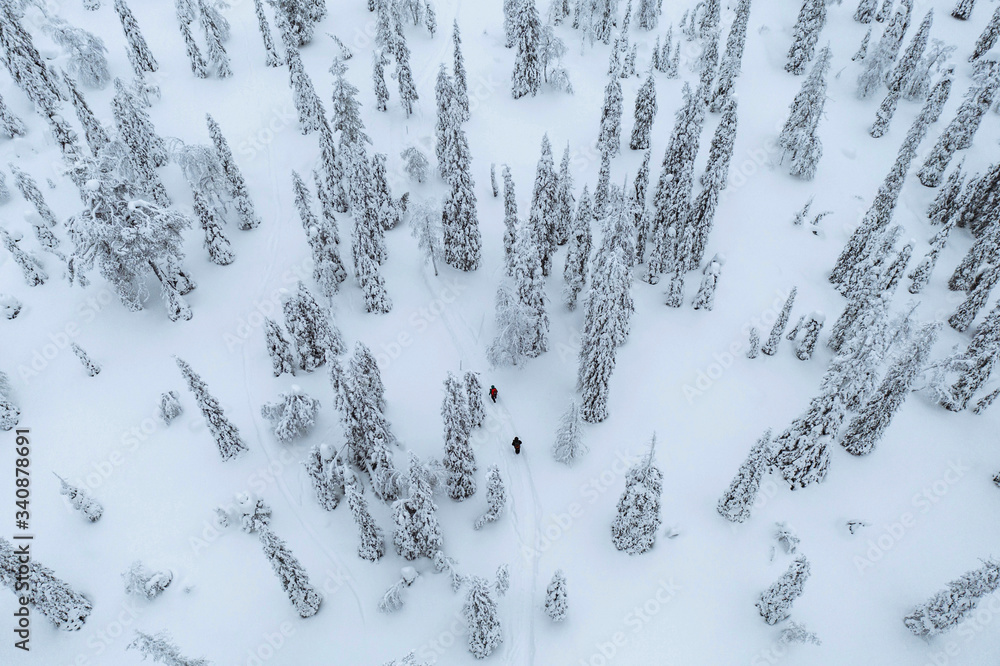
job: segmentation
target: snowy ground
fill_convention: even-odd
[[[573,469],[557,464],[549,454],[559,416],[574,395],[581,312],[567,313],[560,300],[563,248],[549,279],[551,350],[521,370],[489,370],[484,351],[493,334],[493,292],[502,273],[502,200],[490,196],[489,163],[511,165],[521,211],[527,210],[542,133],[548,132],[557,160],[568,141],[577,187],[595,182],[600,161],[594,151],[609,47],[580,49],[576,31],[562,27],[575,95],[552,93],[513,102],[508,91],[514,52],[503,48],[501,2],[438,1],[438,36],[407,30],[420,102],[409,120],[399,107],[393,80],[389,113],[375,113],[369,62],[374,21],[362,0],[329,0],[330,12],[302,57],[328,109],[333,31],[355,51],[349,76],[360,89],[369,135],[400,175],[399,151],[413,143],[433,154],[434,79],[440,62],[451,63],[450,24],[461,24],[473,109],[467,124],[483,234],[484,266],[468,275],[444,267],[436,279],[404,227],[389,233],[385,280],[395,308],[386,316],[367,315],[360,291],[351,281],[332,307],[347,341],[363,340],[380,359],[393,433],[420,456],[442,455],[441,385],[447,371],[475,369],[501,393],[474,439],[480,471],[498,463],[512,497],[506,516],[478,533],[471,526],[486,504],[482,493],[462,504],[438,498],[446,549],[464,573],[492,576],[498,564],[511,564],[512,588],[500,602],[505,641],[491,661],[506,664],[988,664],[1000,659],[1000,595],[986,599],[971,621],[929,643],[913,637],[900,621],[910,608],[1000,548],[997,434],[1000,412],[950,414],[918,393],[911,396],[873,454],[856,459],[836,448],[826,482],[791,494],[778,476],[766,479],[753,520],[736,528],[718,516],[714,505],[753,443],[767,426],[779,431],[806,406],[830,357],[824,344],[810,362],[799,362],[785,341],[776,356],[746,360],[746,328],[759,319],[767,331],[789,288],[799,286],[793,317],[818,308],[835,317],[844,305],[825,277],[887,171],[919,106],[903,101],[888,135],[874,140],[866,133],[881,97],[860,102],[853,95],[858,66],[849,60],[867,29],[851,19],[855,3],[833,4],[823,36],[834,52],[826,116],[820,128],[825,151],[814,182],[794,181],[777,165],[773,141],[802,80],[782,70],[799,2],[758,0],[752,10],[742,77],[738,134],[730,179],[707,250],[727,255],[713,312],[666,308],[659,288],[636,281],[632,336],[618,354],[607,422],[585,428],[590,454]],[[259,314],[277,310],[281,291],[310,276],[308,247],[293,205],[290,170],[307,173],[319,156],[315,137],[300,135],[284,69],[267,69],[251,1],[232,1],[231,80],[192,78],[170,2],[131,2],[159,65],[163,99],[150,110],[160,135],[206,144],[205,111],[220,121],[264,221],[254,232],[227,229],[238,259],[228,268],[209,264],[198,233],[190,233],[187,264],[200,286],[190,296],[194,319],[171,325],[155,295],[144,312],[127,313],[99,277],[88,289],[66,286],[51,255],[44,256],[54,280],[29,290],[6,252],[0,254],[0,285],[26,302],[20,318],[0,323],[0,367],[11,376],[32,441],[34,556],[92,599],[95,609],[82,632],[61,633],[36,616],[30,657],[13,649],[9,631],[0,645],[0,664],[133,664],[140,656],[124,650],[133,630],[169,630],[184,652],[222,664],[378,664],[411,651],[432,664],[469,664],[458,596],[426,560],[401,612],[378,614],[375,603],[405,563],[392,552],[376,565],[357,559],[356,529],[346,506],[330,514],[319,508],[300,462],[314,442],[343,443],[326,374],[272,378]],[[251,490],[273,506],[273,530],[287,541],[326,598],[316,617],[299,620],[252,536],[213,528],[213,507]],[[614,550],[608,534],[627,465],[643,452],[653,431],[664,479],[663,518],[679,535],[634,558]],[[824,644],[782,647],[752,604],[791,561],[771,537],[776,520],[795,528],[813,571],[791,617],[818,633]],[[4,72],[0,89],[9,106],[31,124],[26,138],[0,141],[0,163],[14,162],[34,175],[62,222],[80,205],[43,123]],[[995,6],[982,0],[968,23],[950,18],[951,0],[915,0],[914,25],[934,6],[932,37],[957,45],[955,87],[941,120],[932,128],[915,163],[919,165],[969,87],[968,52]],[[223,464],[170,355],[183,356],[206,381],[251,448],[240,462]],[[258,410],[294,381],[324,404],[311,436],[286,447],[275,440]],[[75,0],[55,1],[53,10],[106,39],[115,75],[128,74],[120,26],[109,3],[93,14]],[[964,231],[953,236],[917,312],[923,320],[946,317],[959,302],[944,282],[972,241]],[[175,572],[175,583],[153,603],[125,597],[120,575],[134,558]],[[934,194],[910,174],[895,215],[923,254],[933,233],[923,212]],[[659,76],[654,165],[667,145],[683,82]],[[90,488],[107,512],[91,525],[65,504],[51,470]],[[570,618],[557,626],[540,612],[546,586],[557,567],[567,571]],[[965,158],[968,172],[997,159],[998,115],[990,112]],[[667,1],[657,34],[633,30],[644,72],[654,39],[688,7]],[[791,224],[793,213],[814,194],[814,211],[833,210],[818,236]],[[154,417],[160,392],[178,389],[185,412],[168,428]],[[0,210],[2,223],[32,240],[18,195]],[[175,202],[189,207],[190,194],[176,165],[160,170]],[[415,187],[396,174],[394,195],[442,197],[441,181]],[[96,379],[86,377],[67,342],[79,342],[104,369]],[[612,183],[634,175],[642,155],[628,150],[613,162]],[[98,117],[110,123],[111,88],[85,92]],[[642,79],[626,81],[623,132],[631,132],[633,99]],[[935,357],[969,339],[945,327]],[[370,506],[387,535],[393,525],[386,505]],[[702,168],[717,117],[709,115],[698,166]],[[13,446],[2,446],[0,465],[13,479]],[[0,591],[0,615],[10,620],[14,597]],[[696,78],[688,66],[696,53],[682,53],[682,80]],[[844,525],[851,518],[871,523],[852,537]],[[516,433],[525,443],[516,459],[508,444]]]

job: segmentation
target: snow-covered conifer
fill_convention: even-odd
[[[367,502],[363,494],[363,488],[353,475],[346,485],[346,497],[359,532],[359,542],[358,553],[361,558],[369,561],[376,562],[384,555],[385,549],[383,534],[368,510]]]
[[[996,43],[998,38],[1000,38],[1000,6],[994,12],[991,19],[981,34],[977,41],[972,54],[969,57],[969,61],[973,62],[987,53]]]
[[[202,193],[194,190],[194,210],[200,221],[201,226],[205,234],[204,239],[204,246],[208,251],[211,261],[216,264],[224,266],[232,263],[235,257],[231,249],[230,241],[223,233],[221,227],[216,218],[214,210],[207,203]]]
[[[976,0],[957,0],[956,4],[952,11],[951,15],[955,18],[961,20],[967,20],[970,16]]]
[[[908,47],[886,79],[888,92],[878,110],[876,120],[870,130],[870,134],[876,138],[881,137],[887,131],[900,97],[907,88],[926,47],[933,18],[933,10],[929,10],[926,15],[917,33],[912,39]]]
[[[475,494],[476,488],[475,474],[476,470],[476,463],[474,454],[468,440],[471,427],[466,391],[459,380],[450,371],[445,381],[445,395],[441,410],[444,423],[445,447],[444,465],[448,472],[447,484],[450,498],[460,502]]]
[[[6,248],[12,255],[15,262],[20,268],[28,286],[37,286],[43,284],[49,278],[38,259],[23,250],[18,244],[21,235],[13,235],[0,226],[0,238]]]
[[[100,519],[103,513],[103,507],[89,493],[86,489],[69,484],[61,477],[56,475],[60,482],[60,494],[65,495],[74,508],[79,511],[91,522],[95,522]]]
[[[200,658],[190,658],[182,655],[179,648],[173,643],[170,634],[162,632],[152,635],[136,630],[134,639],[126,646],[126,650],[136,650],[143,656],[143,660],[150,658],[155,662],[159,662],[168,666],[209,666],[210,661]]]
[[[235,161],[228,144],[219,126],[210,114],[206,114],[206,119],[208,130],[214,144],[217,156],[225,174],[229,189],[229,194],[232,198],[240,218],[240,229],[245,230],[256,228],[260,223],[260,218],[256,213],[241,171]]]
[[[324,510],[331,511],[336,509],[345,490],[343,475],[344,464],[341,458],[331,452],[329,445],[324,444],[311,447],[303,464],[310,479],[319,504]]]
[[[966,300],[958,306],[956,310],[948,320],[949,325],[957,331],[962,332],[966,331],[978,313],[987,302],[993,288],[1000,279],[1000,262],[983,267],[976,276],[972,283]]]
[[[487,474],[487,509],[485,513],[475,521],[474,528],[478,530],[485,526],[488,523],[496,521],[500,516],[507,502],[507,492],[500,474],[499,468],[495,465],[491,465],[488,469]]]
[[[326,0],[269,0],[274,8],[279,22],[287,22],[291,33],[295,38],[294,47],[303,46],[311,41],[316,25],[327,15]]]
[[[469,651],[478,659],[483,659],[489,656],[503,640],[497,604],[486,580],[478,576],[473,576],[470,580],[470,585],[462,611],[467,624],[467,629],[469,637]],[[528,0],[532,5],[534,0]]]
[[[560,622],[565,620],[568,607],[566,584],[566,578],[564,572],[559,568],[554,574],[552,579],[547,588],[544,608],[547,615],[555,622]],[[647,0],[649,5],[653,5],[653,0]]]
[[[461,50],[461,38],[457,21],[456,19],[453,23],[453,30],[452,37],[454,48],[454,55],[453,76],[454,86],[453,90],[454,96],[454,101],[458,107],[458,115],[463,122],[469,119],[469,100],[467,86],[467,77]]]
[[[65,582],[55,576],[54,572],[33,558],[28,565],[21,561],[22,557],[10,542],[0,536],[0,583],[14,591],[17,584],[21,582],[21,588],[18,592],[18,597],[23,597],[40,614],[52,622],[57,628],[67,631],[78,631],[83,627],[93,608],[91,601],[84,595],[74,590]]]
[[[8,376],[4,372],[0,371],[0,430],[9,431],[17,425],[19,421],[20,411],[13,398],[13,395]]]
[[[829,68],[831,56],[829,47],[825,47],[820,53],[809,75],[792,103],[789,116],[778,138],[778,144],[782,151],[782,157],[791,156],[790,174],[808,180],[813,179],[822,151],[822,146],[817,134],[818,125],[823,113],[826,97],[826,75]]]
[[[882,33],[877,44],[869,50],[862,64],[862,71],[858,78],[857,89],[858,98],[865,99],[875,92],[883,83],[885,75],[895,60],[901,46],[906,27],[908,13],[905,2],[900,5],[889,24]]]
[[[655,86],[653,75],[651,70],[647,79],[639,91],[636,99],[635,110],[635,123],[630,142],[630,149],[635,150],[649,149],[649,135],[657,109]]]
[[[719,67],[718,75],[711,98],[709,110],[715,113],[723,110],[733,94],[733,87],[736,79],[740,74],[745,43],[750,9],[750,0],[739,0],[727,40],[726,49]]]
[[[867,54],[872,32],[870,27],[858,48],[858,49],[852,57],[852,62],[863,61],[866,57]]]
[[[124,0],[114,0],[114,8],[120,19],[129,49],[129,59],[136,71],[143,72],[154,72],[158,70],[158,65],[149,48],[130,9]]]
[[[788,52],[785,70],[790,73],[797,75],[804,73],[808,62],[812,59],[820,33],[826,21],[826,0],[804,0],[795,25],[793,29],[793,42]]]
[[[262,526],[259,530],[259,537],[263,550],[282,586],[296,610],[302,618],[310,617],[318,611],[322,602],[322,595],[311,586],[308,575],[282,539],[278,538],[267,526]]]
[[[487,349],[487,358],[493,367],[501,366],[518,365],[527,358],[536,334],[535,313],[519,299],[516,287],[508,281],[502,281],[498,288],[495,301],[495,317],[497,333],[495,338]]]
[[[755,327],[751,327],[749,331],[749,344],[747,352],[747,357],[751,359],[757,358],[760,348],[760,339],[759,330]]]
[[[291,336],[295,343],[299,358],[300,367],[304,370],[311,372],[324,363],[327,351],[336,354],[343,353],[345,346],[340,332],[331,321],[304,284],[300,280],[296,293],[287,299],[283,306],[285,322]]]
[[[215,440],[221,457],[225,462],[237,456],[248,449],[242,440],[236,427],[226,417],[219,403],[208,391],[208,387],[197,373],[196,374],[184,360],[175,357],[178,366],[195,398],[198,405]]]
[[[164,590],[172,582],[173,576],[172,572],[168,570],[162,571],[149,571],[139,560],[135,560],[122,576],[125,582],[125,593],[140,596],[152,600],[160,595]]]
[[[221,78],[227,78],[233,75],[228,55],[223,44],[228,28],[228,23],[220,24],[220,20],[225,21],[224,17],[211,5],[204,0],[199,0],[199,13],[200,23],[205,34],[208,58],[215,67],[217,75]]]
[[[258,26],[262,36],[266,54],[265,63],[267,67],[277,67],[282,65],[283,61],[275,48],[273,37],[269,23],[263,7],[263,0],[254,0],[255,14],[258,21]]]
[[[588,447],[582,442],[582,420],[579,403],[574,400],[567,411],[563,414],[556,435],[556,440],[553,447],[553,456],[556,461],[570,465],[587,453]]]
[[[653,547],[661,521],[660,511],[663,477],[662,471],[654,464],[655,434],[651,441],[649,453],[644,459],[630,468],[626,477],[626,487],[618,503],[618,513],[612,528],[612,541],[617,549],[632,555],[644,553]]]
[[[26,133],[26,128],[23,121],[10,110],[4,103],[2,96],[0,96],[0,130],[9,137],[22,136]]]
[[[523,223],[516,233],[516,241],[513,276],[516,285],[517,297],[528,318],[526,322],[526,332],[528,336],[524,341],[526,345],[521,351],[530,358],[534,358],[548,350],[549,319],[547,312],[547,299],[544,287],[544,281],[539,247],[540,243],[535,242],[531,227]]]
[[[413,78],[409,60],[410,52],[402,32],[401,26],[397,22],[396,29],[397,33],[396,48],[396,77],[398,84],[400,101],[407,116],[413,115],[414,104],[419,98]]]
[[[98,375],[102,368],[90,358],[84,349],[74,342],[70,345],[72,350],[77,357],[81,364],[87,372],[88,376],[92,377]]]
[[[512,76],[512,97],[518,99],[529,94],[533,96],[539,92],[542,76],[540,47],[542,27],[534,0],[518,0],[515,6],[512,28],[514,36],[513,45],[516,49],[514,69]]]
[[[298,51],[296,48],[286,46],[286,60],[289,70],[289,82],[293,95],[293,101],[297,111],[300,130],[303,135],[321,129],[325,116],[325,111],[322,103],[316,92],[311,79],[305,69]]]
[[[540,158],[537,165],[529,218],[529,232],[532,236],[540,256],[542,275],[547,276],[551,271],[551,259],[558,241],[557,223],[559,202],[558,201],[558,189],[559,185],[548,135],[542,137]]]
[[[504,205],[505,209],[504,218],[505,233],[503,239],[504,243],[505,263],[507,274],[513,276],[515,260],[516,234],[516,229],[518,222],[516,197],[513,180],[509,167],[505,165],[502,174],[504,185]]]
[[[387,104],[389,97],[389,92],[385,82],[384,69],[388,61],[384,53],[379,48],[373,51],[372,59],[373,71],[373,82],[376,100],[376,109],[383,112],[387,111]]]
[[[927,210],[927,216],[932,225],[946,224],[957,210],[966,176],[963,170],[964,160],[962,160],[952,171]]]
[[[761,351],[765,354],[770,356],[774,355],[780,342],[781,337],[788,323],[791,309],[794,303],[795,297],[797,293],[797,287],[793,287],[787,298],[779,315],[773,326],[767,342],[764,346]]]
[[[470,423],[471,427],[481,427],[485,421],[486,415],[483,396],[484,391],[477,372],[467,371],[463,376],[468,402],[468,408]]]
[[[556,219],[554,225],[554,238],[557,245],[563,245],[568,242],[571,228],[573,224],[574,207],[576,202],[573,192],[574,186],[572,174],[570,168],[570,150],[568,142],[561,160],[558,177],[558,181],[554,205],[554,214]]]
[[[160,417],[167,425],[183,411],[179,401],[179,394],[172,390],[161,394],[158,413]]]
[[[762,617],[768,625],[773,625],[788,618],[792,604],[802,594],[804,583],[810,576],[810,566],[804,555],[800,555],[777,581],[762,593],[756,605]]]
[[[426,469],[415,454],[411,453],[409,467],[409,497],[397,500],[393,505],[393,511],[396,528],[394,534],[394,544],[398,554],[408,560],[413,560],[421,556],[432,558],[436,552],[441,550],[442,540],[441,532],[436,516],[437,507],[433,500]]]
[[[296,385],[292,385],[288,393],[280,393],[278,402],[263,405],[261,411],[262,416],[272,423],[275,435],[281,442],[287,442],[307,434],[315,423],[315,419],[320,403],[306,394]]]
[[[191,0],[175,0],[175,7],[180,31],[184,40],[192,72],[198,78],[208,78],[208,66],[193,36],[190,24],[194,21],[195,13]]]
[[[418,183],[423,183],[427,178],[429,163],[424,153],[414,146],[409,146],[399,155],[404,162],[404,169],[410,179]]]
[[[854,20],[864,24],[870,24],[878,7],[878,0],[859,0],[858,6],[853,16]]]
[[[825,315],[820,312],[813,312],[804,320],[801,327],[803,332],[802,337],[799,341],[796,348],[796,355],[799,360],[809,360],[812,356],[821,330],[825,322]]]
[[[741,523],[750,518],[751,511],[756,501],[762,477],[767,471],[770,462],[771,430],[768,428],[752,448],[730,485],[726,493],[721,497],[717,506],[717,510],[723,517],[732,522]]]
[[[718,280],[721,270],[722,263],[717,259],[713,259],[705,268],[703,277],[699,289],[693,302],[693,308],[697,310],[702,309],[711,310],[714,305],[714,298]]]
[[[57,220],[54,214],[45,201],[43,196],[34,179],[28,174],[20,169],[12,163],[8,164],[14,179],[15,185],[25,200],[33,206],[42,220],[50,227],[57,227]]]
[[[837,391],[826,391],[812,399],[805,413],[796,418],[788,428],[775,439],[774,465],[793,490],[797,487],[803,488],[812,483],[823,481],[828,470],[830,456],[829,445],[843,417],[844,411],[843,401]]]
[[[623,105],[621,84],[618,76],[613,74],[606,85],[598,138],[598,150],[610,156],[617,155],[620,151],[621,118]],[[643,92],[640,90],[640,98]]]
[[[951,629],[974,611],[982,598],[1000,588],[1000,561],[991,558],[983,561],[983,567],[967,572],[957,579],[949,583],[947,588],[940,591],[923,604],[915,608],[903,621],[905,626],[916,636],[927,637],[943,633]]]

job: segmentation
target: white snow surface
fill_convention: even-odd
[[[388,113],[375,112],[370,60],[375,23],[363,0],[328,0],[329,14],[301,55],[329,112],[334,32],[356,53],[348,63],[375,151],[387,153],[394,196],[441,200],[446,188],[436,175],[420,186],[406,180],[399,152],[415,143],[433,160],[434,81],[440,61],[451,67],[453,18],[461,25],[472,111],[468,131],[483,240],[483,266],[468,275],[443,266],[436,278],[404,225],[387,233],[389,259],[383,270],[393,312],[371,316],[352,277],[330,307],[348,342],[364,341],[379,359],[400,469],[410,448],[426,459],[443,455],[441,403],[446,372],[474,369],[500,392],[473,438],[480,492],[462,504],[437,496],[445,548],[463,574],[493,577],[499,564],[511,565],[511,589],[499,601],[504,642],[488,661],[511,665],[692,664],[988,664],[1000,660],[1000,593],[986,598],[970,620],[929,642],[914,637],[901,623],[905,613],[1000,548],[1000,491],[990,480],[1000,468],[1000,407],[979,415],[946,412],[921,393],[911,394],[873,453],[856,459],[835,445],[826,482],[791,493],[778,475],[767,476],[751,521],[734,527],[716,513],[715,504],[755,441],[768,426],[780,433],[813,397],[830,356],[824,334],[811,361],[800,362],[784,339],[775,357],[745,358],[749,325],[766,334],[790,287],[799,287],[791,322],[813,309],[839,314],[844,304],[825,277],[877,189],[920,105],[903,100],[886,137],[867,135],[882,93],[860,102],[853,92],[859,65],[850,61],[867,28],[851,20],[856,1],[833,4],[819,44],[833,47],[829,97],[820,130],[825,150],[814,182],[795,181],[779,165],[772,143],[803,80],[782,70],[799,2],[757,0],[752,8],[739,94],[739,129],[730,177],[705,254],[727,256],[711,312],[689,307],[699,280],[689,275],[683,309],[663,306],[663,287],[635,281],[632,334],[618,354],[606,422],[583,427],[590,453],[570,469],[549,455],[560,417],[574,396],[582,312],[561,305],[563,247],[548,278],[550,350],[522,368],[491,370],[484,352],[493,335],[493,296],[503,272],[503,200],[490,195],[489,163],[511,165],[522,216],[528,209],[541,136],[548,131],[557,163],[568,141],[576,190],[596,182],[599,161],[595,148],[610,47],[580,48],[579,33],[562,25],[574,95],[550,91],[514,102],[509,91],[514,52],[503,47],[501,0],[436,2],[438,34],[406,28],[419,100],[414,116],[405,117],[392,79]],[[95,609],[81,632],[59,632],[35,612],[30,654],[13,648],[14,594],[0,590],[0,664],[140,664],[140,654],[124,650],[134,631],[169,631],[183,653],[219,664],[380,664],[415,650],[419,660],[445,665],[473,663],[460,613],[464,596],[424,558],[401,611],[381,615],[376,602],[406,564],[391,548],[391,510],[369,495],[369,509],[387,536],[387,556],[375,564],[357,558],[357,531],[346,503],[330,514],[318,506],[301,462],[313,443],[344,444],[326,371],[273,378],[260,315],[280,313],[280,295],[302,278],[313,288],[307,241],[294,207],[290,171],[308,174],[320,155],[316,135],[300,135],[285,68],[266,68],[252,1],[232,0],[231,79],[192,76],[170,2],[132,1],[131,6],[161,69],[151,77],[164,93],[149,111],[160,135],[208,145],[204,113],[212,113],[229,141],[263,223],[252,232],[226,226],[237,260],[226,268],[209,263],[198,228],[188,231],[186,267],[199,285],[188,297],[195,316],[188,322],[169,323],[154,281],[145,311],[127,313],[96,271],[88,288],[67,285],[57,258],[41,252],[16,200],[0,208],[0,221],[42,258],[51,280],[28,289],[8,252],[0,252],[0,288],[25,302],[19,318],[0,322],[0,368],[9,374],[31,438],[33,556],[91,599]],[[937,12],[931,36],[955,45],[956,83],[944,112],[921,146],[894,214],[923,255],[934,232],[924,213],[934,194],[914,174],[971,85],[971,47],[996,6],[981,0],[966,23],[950,18],[951,0],[917,0],[904,48],[927,8]],[[271,527],[291,548],[325,598],[317,616],[299,619],[252,534],[215,528],[214,507],[250,491],[273,507]],[[63,224],[81,205],[46,126],[4,70],[0,88],[7,105],[30,126],[25,138],[0,139],[0,165],[11,161],[34,176],[61,224],[54,230],[70,247]],[[609,533],[627,465],[644,452],[654,430],[664,483],[662,532],[653,551],[632,557],[614,550]],[[784,645],[753,607],[758,595],[784,572],[792,558],[772,538],[777,520],[794,527],[813,570],[790,616],[818,634],[823,645]],[[224,464],[171,356],[176,353],[203,377],[250,448],[239,461]],[[624,81],[623,154],[613,160],[612,183],[634,176],[643,155],[627,149],[634,100],[655,39],[693,3],[667,2],[656,32],[632,28],[641,76]],[[323,402],[316,426],[305,439],[282,445],[260,415],[260,406],[293,385]],[[106,40],[113,75],[130,77],[121,28],[109,0],[87,13],[79,0],[54,0],[49,9]],[[694,81],[695,44],[683,42],[680,81],[656,75],[659,109],[653,129],[652,194],[684,80]],[[946,318],[961,300],[944,283],[972,241],[967,231],[956,230],[920,303],[918,319]],[[153,602],[126,596],[121,575],[136,558],[153,570],[173,570],[174,582]],[[479,532],[471,527],[485,507],[485,471],[498,463],[511,498],[505,515]],[[14,433],[0,433],[1,515],[0,536],[13,533]],[[966,171],[980,171],[997,158],[998,116],[990,111],[966,156]],[[93,525],[68,505],[51,470],[88,489],[106,510]],[[543,613],[545,586],[559,567],[567,573],[568,620],[554,625]],[[190,211],[191,195],[178,166],[159,169],[176,207]],[[815,211],[832,210],[817,235],[790,222],[812,194]],[[159,395],[177,389],[184,411],[168,428],[156,417]],[[112,86],[83,92],[99,118],[110,125]],[[932,355],[937,358],[970,338],[945,327]],[[68,347],[81,344],[103,371],[90,379]],[[701,172],[718,115],[709,114],[697,165]],[[340,216],[342,259],[349,262],[350,217]],[[735,3],[723,3],[723,28],[728,29]],[[40,49],[50,41],[27,21]],[[911,296],[901,288],[894,306],[902,310]],[[870,523],[851,536],[846,520]],[[509,446],[515,434],[524,442],[520,457]]]

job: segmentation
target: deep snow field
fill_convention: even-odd
[[[799,287],[792,319],[818,308],[834,319],[846,303],[825,279],[846,239],[868,207],[920,105],[902,100],[888,135],[874,140],[867,131],[883,94],[859,102],[854,93],[859,66],[850,59],[868,28],[852,20],[855,0],[831,5],[820,43],[833,51],[825,116],[819,128],[825,151],[813,182],[790,178],[773,143],[803,79],[782,70],[800,2],[755,0],[738,91],[739,127],[730,175],[705,255],[726,255],[713,311],[690,308],[698,280],[692,275],[680,310],[663,305],[663,287],[635,280],[632,336],[619,350],[606,422],[584,426],[589,453],[573,468],[556,463],[550,453],[559,419],[574,395],[583,308],[569,313],[561,300],[563,247],[548,279],[550,351],[518,368],[491,370],[484,353],[494,334],[494,293],[503,273],[503,199],[490,193],[489,164],[511,166],[522,214],[528,209],[542,134],[548,132],[557,163],[568,141],[577,191],[598,178],[597,135],[610,48],[600,43],[581,50],[579,32],[561,25],[574,95],[551,91],[514,101],[509,90],[514,53],[503,45],[501,0],[437,0],[438,34],[406,28],[419,99],[414,116],[405,117],[392,79],[388,113],[375,111],[370,61],[375,20],[363,0],[328,0],[329,14],[301,56],[329,112],[334,32],[354,51],[348,77],[358,87],[373,151],[387,153],[394,196],[440,200],[446,189],[437,175],[421,186],[406,179],[399,154],[411,144],[434,156],[434,80],[441,61],[451,67],[453,18],[461,26],[472,110],[468,131],[483,242],[483,265],[470,274],[444,266],[436,278],[404,224],[387,233],[389,259],[382,270],[394,309],[387,315],[366,314],[362,293],[350,276],[331,308],[349,346],[363,340],[379,360],[400,467],[408,450],[439,459],[443,452],[441,404],[445,374],[472,369],[500,390],[483,427],[472,434],[481,491],[463,504],[437,496],[445,548],[463,573],[491,577],[502,562],[511,566],[511,590],[499,600],[504,642],[488,661],[514,665],[750,664],[994,664],[1000,662],[1000,594],[985,598],[971,620],[929,642],[912,636],[902,616],[987,556],[1000,554],[1000,490],[990,480],[1000,468],[1000,407],[981,414],[947,412],[923,393],[912,393],[872,455],[854,458],[835,445],[827,481],[792,493],[777,473],[766,477],[751,521],[736,526],[719,517],[715,505],[756,439],[769,426],[777,434],[807,406],[832,355],[823,337],[812,360],[800,362],[786,340],[773,357],[745,358],[748,326],[758,325],[765,336],[791,286]],[[188,232],[186,267],[200,286],[188,296],[194,318],[170,323],[154,286],[145,310],[128,313],[96,271],[88,288],[66,285],[56,258],[41,254],[52,280],[28,289],[8,252],[0,252],[0,289],[25,301],[19,318],[0,322],[0,366],[11,378],[31,440],[33,556],[93,601],[94,611],[80,632],[60,632],[36,613],[28,655],[12,646],[14,595],[0,590],[0,664],[136,664],[142,657],[125,649],[134,631],[169,631],[183,653],[219,664],[377,665],[415,650],[419,660],[444,665],[473,663],[460,613],[463,600],[425,558],[413,564],[421,574],[396,614],[380,614],[375,604],[406,563],[391,547],[376,565],[357,558],[357,530],[346,503],[332,513],[320,509],[301,463],[313,443],[344,443],[326,370],[273,378],[261,324],[300,277],[312,288],[309,248],[293,204],[290,171],[309,174],[319,156],[316,135],[300,135],[285,68],[267,68],[251,0],[231,0],[230,79],[192,77],[171,1],[133,0],[130,5],[161,68],[152,78],[163,90],[150,112],[159,135],[208,144],[204,113],[220,122],[264,223],[251,232],[226,227],[237,261],[226,267],[210,264],[197,228]],[[934,233],[924,212],[935,194],[914,175],[971,84],[968,54],[996,5],[980,0],[969,22],[951,19],[952,0],[916,0],[908,40],[928,8],[936,10],[931,36],[957,46],[955,84],[945,110],[920,147],[895,213],[921,257]],[[273,508],[272,527],[288,544],[326,598],[317,616],[299,619],[252,535],[215,528],[213,508],[242,492],[255,492]],[[662,513],[665,531],[649,553],[631,557],[613,548],[609,533],[627,466],[643,454],[654,431],[664,482]],[[4,70],[0,90],[9,107],[30,124],[26,137],[0,140],[0,166],[11,161],[34,176],[61,223],[79,210],[79,199],[44,123]],[[813,571],[790,616],[818,634],[823,645],[780,645],[781,626],[765,625],[753,603],[792,561],[773,538],[776,521],[794,528]],[[224,464],[173,360],[176,353],[201,374],[250,448],[241,460]],[[632,29],[641,75],[624,81],[623,154],[612,161],[612,183],[631,182],[643,155],[626,147],[636,92],[644,79],[653,42],[694,3],[666,0],[657,31]],[[259,408],[295,383],[324,404],[310,436],[287,445],[276,440]],[[109,2],[89,13],[78,0],[50,0],[49,10],[105,39],[114,76],[131,77],[120,24]],[[697,42],[683,42],[680,80],[657,75],[658,112],[653,130],[651,178],[657,177],[684,81],[696,82]],[[966,230],[956,230],[916,311],[919,321],[945,319],[962,300],[944,284],[972,242]],[[174,583],[154,602],[126,596],[120,576],[134,559],[175,573]],[[478,532],[471,525],[485,507],[485,470],[498,463],[511,497],[505,516]],[[0,536],[13,531],[14,432],[0,435]],[[990,110],[964,159],[967,172],[980,171],[998,158],[999,116]],[[106,507],[101,521],[88,524],[61,496],[53,471],[86,488]],[[568,620],[555,625],[542,612],[546,586],[558,567],[568,575]],[[27,205],[8,180],[14,199],[0,209],[0,224],[25,234],[25,247],[39,249],[22,214]],[[159,170],[175,205],[190,213],[191,194],[177,165]],[[167,428],[156,416],[159,395],[177,389],[185,412]],[[791,224],[795,212],[814,194],[813,211],[830,210],[818,233]],[[84,91],[98,118],[111,124],[111,87]],[[970,338],[945,326],[931,356],[937,359]],[[67,346],[78,341],[104,370],[90,379]],[[696,169],[702,170],[719,114],[708,114]],[[372,500],[368,506],[391,541],[390,507]],[[57,46],[27,22],[43,54],[62,59]],[[722,25],[727,32],[735,2],[723,2]],[[902,310],[912,297],[901,288],[894,306]],[[525,443],[517,458],[509,446],[515,434]],[[852,536],[846,520],[870,523]]]

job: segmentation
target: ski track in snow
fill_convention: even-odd
[[[536,650],[535,627],[536,603],[538,584],[538,554],[536,550],[542,517],[541,505],[525,452],[515,459],[506,448],[516,433],[516,424],[510,412],[502,402],[485,401],[489,415],[503,426],[493,434],[492,439],[497,446],[499,462],[507,480],[510,499],[510,512],[519,550],[513,566],[511,587],[508,593],[514,601],[512,612],[508,612],[504,636],[504,663],[534,665]],[[487,365],[476,334],[461,313],[452,308],[444,308],[441,320],[459,353],[464,366],[470,369]],[[429,291],[433,296],[435,291],[425,271],[422,276]],[[529,573],[530,579],[523,579],[521,573]]]

